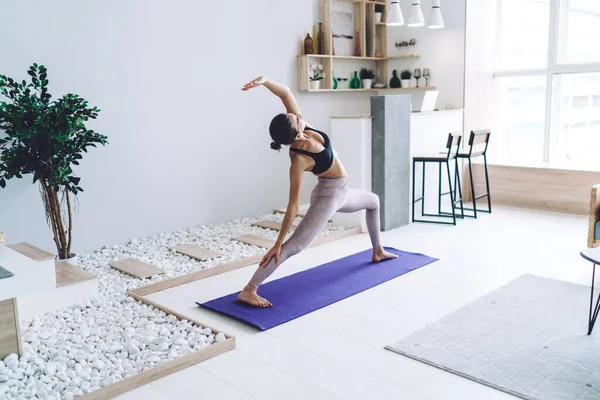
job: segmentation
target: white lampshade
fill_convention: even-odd
[[[444,21],[442,15],[440,4],[440,0],[433,0],[432,5],[432,9],[430,17],[429,22],[428,28],[432,29],[436,29],[443,28],[444,26]]]
[[[386,23],[389,26],[400,26],[404,25],[404,21],[400,6],[398,0],[392,0],[389,9],[387,10]]]
[[[425,21],[423,15],[420,5],[420,1],[416,0],[413,0],[410,9],[408,23],[407,25],[410,27],[417,27],[424,26]]]

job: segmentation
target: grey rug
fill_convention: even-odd
[[[0,279],[9,278],[9,277],[13,276],[13,273],[0,266]]]
[[[596,400],[600,398],[600,330],[587,337],[587,320],[589,309],[590,287],[529,275],[524,275],[434,323],[386,348],[395,352],[475,381],[524,399],[547,400]]]

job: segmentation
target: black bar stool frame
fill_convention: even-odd
[[[468,144],[469,148],[468,152],[459,152],[457,155],[457,159],[468,159],[471,196],[473,208],[465,208],[463,210],[472,211],[474,215],[465,215],[466,217],[477,218],[477,212],[492,213],[489,179],[486,154],[488,148],[491,131],[489,130],[479,130],[477,131],[471,131]],[[473,173],[472,159],[478,157],[483,157],[484,165],[486,189],[486,193],[476,196],[475,193]],[[487,197],[488,209],[477,209],[477,200]],[[458,169],[454,172],[458,174]],[[476,146],[480,146],[477,150]]]
[[[412,222],[419,222],[439,224],[447,224],[456,225],[456,218],[464,218],[462,199],[462,192],[459,185],[457,185],[461,199],[456,200],[456,185],[454,191],[452,188],[452,176],[450,170],[450,162],[454,160],[455,166],[455,186],[457,177],[456,172],[458,166],[457,155],[460,147],[460,143],[462,139],[462,135],[449,133],[446,146],[448,152],[444,155],[420,156],[413,157],[412,197]],[[429,162],[438,164],[438,214],[428,214],[424,212],[426,165]],[[417,163],[422,163],[423,167],[422,176],[422,192],[420,198],[415,198],[416,181],[416,167]],[[417,202],[421,202],[421,217],[452,218],[452,222],[420,219],[415,219],[415,211]],[[452,212],[450,213],[441,211],[441,200],[444,195],[450,195]],[[446,164],[446,168],[448,176],[449,191],[442,193],[442,164]],[[456,215],[456,204],[460,202],[461,215]]]

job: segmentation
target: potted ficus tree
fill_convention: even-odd
[[[73,218],[73,204],[71,195],[75,196],[83,190],[80,185],[80,178],[74,175],[72,165],[78,165],[88,148],[107,144],[107,137],[87,128],[85,124],[89,119],[96,119],[100,110],[96,107],[88,107],[88,101],[75,94],[66,94],[61,98],[54,100],[48,91],[47,69],[42,65],[33,64],[28,71],[32,82],[18,81],[0,74],[0,94],[9,100],[4,102],[0,96],[0,187],[4,189],[7,180],[32,174],[34,183],[39,182],[42,201],[44,205],[48,224],[52,230],[58,254],[57,258],[61,260],[69,259],[75,255],[71,254]]]
[[[372,86],[372,80],[373,80],[375,76],[374,72],[370,69],[364,68],[362,68],[360,72],[360,78],[362,82],[362,87],[365,89],[370,89]]]

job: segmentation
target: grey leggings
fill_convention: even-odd
[[[258,288],[266,278],[272,274],[277,267],[286,260],[301,251],[313,241],[327,222],[336,212],[349,213],[366,209],[366,222],[371,242],[374,248],[380,245],[379,240],[380,221],[379,210],[379,197],[373,193],[347,188],[348,180],[344,178],[335,179],[329,178],[319,178],[318,182],[311,195],[310,206],[306,214],[292,235],[282,246],[278,266],[274,256],[265,267],[259,267],[248,284]]]

